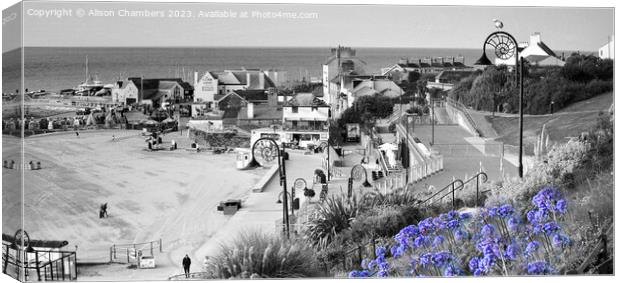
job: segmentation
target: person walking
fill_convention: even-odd
[[[189,278],[190,269],[191,261],[191,260],[187,254],[186,254],[182,261],[183,268],[184,268],[185,277],[188,278]]]

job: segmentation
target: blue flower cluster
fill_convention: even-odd
[[[470,214],[453,211],[424,219],[416,225],[406,226],[393,237],[395,243],[389,247],[389,252],[383,247],[376,248],[376,259],[362,261],[362,271],[353,270],[348,277],[367,277],[371,276],[386,277],[390,275],[407,274],[414,276],[453,276],[468,275],[481,276],[485,275],[550,274],[557,272],[553,266],[571,244],[570,238],[562,232],[561,222],[562,216],[568,212],[567,202],[556,188],[544,187],[532,199],[532,203],[535,207],[523,214],[510,204],[478,209],[475,218]],[[405,267],[408,272],[399,272]]]

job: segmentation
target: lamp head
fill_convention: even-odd
[[[473,64],[475,65],[479,65],[486,66],[493,65],[493,64],[488,58],[486,55],[485,51],[483,49],[483,53],[482,56]]]

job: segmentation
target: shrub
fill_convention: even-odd
[[[320,245],[326,246],[332,242],[338,233],[350,228],[350,223],[353,218],[356,217],[359,211],[359,207],[356,198],[347,198],[342,194],[332,195],[316,208],[306,224],[306,231],[305,235],[313,246],[317,247]]]
[[[313,252],[303,241],[287,241],[276,236],[254,231],[240,234],[231,244],[222,246],[218,255],[210,259],[204,270],[214,278],[226,279],[231,278],[248,278],[252,277],[269,278],[287,278],[312,277],[320,275]]]
[[[348,276],[353,277],[423,276],[496,275],[536,275],[565,273],[570,262],[576,258],[572,246],[576,245],[563,228],[564,221],[570,218],[566,201],[555,187],[545,187],[532,198],[531,209],[520,209],[509,203],[477,210],[473,213],[451,211],[435,217],[426,218],[415,225],[406,226],[393,237],[394,243],[391,247],[377,247],[377,257],[362,265],[363,271],[354,270]]]

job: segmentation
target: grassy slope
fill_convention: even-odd
[[[578,136],[580,133],[588,131],[596,124],[598,115],[597,110],[603,111],[607,111],[613,102],[613,93],[606,93],[571,105],[557,112],[553,115],[535,116],[524,117],[524,136],[525,154],[532,155],[535,142],[541,131],[543,124],[546,124],[546,129],[551,143],[561,143],[566,142],[568,137]],[[503,142],[508,145],[519,146],[519,128],[518,117],[498,117],[492,118],[488,116],[486,118],[492,123],[493,127],[498,134],[497,140]]]

